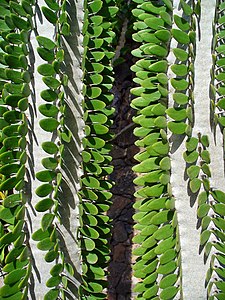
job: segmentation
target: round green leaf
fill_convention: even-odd
[[[44,297],[44,300],[57,300],[58,298],[59,293],[59,289],[52,289],[46,293]]]
[[[42,146],[43,150],[49,154],[55,154],[57,153],[59,149],[58,148],[55,144],[56,143],[50,142],[46,142],[42,143]]]
[[[175,134],[184,134],[187,127],[187,124],[186,124],[182,122],[168,122],[168,127],[171,132]]]
[[[35,192],[36,192],[36,194],[40,197],[45,197],[49,195],[53,190],[53,186],[50,184],[43,184],[37,188]]]
[[[43,64],[39,66],[38,67],[37,69],[40,74],[44,76],[51,76],[55,74],[55,72],[54,67],[50,64]]]
[[[164,289],[163,290],[160,294],[160,299],[165,300],[169,300],[174,298],[177,293],[179,289],[178,287],[174,286],[170,286]],[[172,277],[170,278],[171,282],[174,280],[176,279],[174,278],[173,280],[171,279]],[[173,274],[173,275],[177,276],[174,274]]]
[[[39,212],[43,212],[50,209],[54,204],[54,201],[50,198],[46,198],[40,201],[35,205],[35,209]]]
[[[59,88],[61,84],[61,82],[55,78],[51,76],[44,76],[42,79],[45,84],[51,89],[55,90]]]
[[[56,100],[58,98],[58,94],[52,90],[50,89],[46,89],[48,90],[43,90],[40,94],[42,99],[43,99],[48,102],[52,102]]]
[[[41,227],[43,231],[46,231],[51,225],[53,221],[55,216],[53,216],[55,215],[51,213],[47,213],[43,215],[41,222]]]
[[[181,44],[188,44],[190,41],[188,34],[184,32],[181,30],[173,28],[171,31],[172,35],[177,42]]]
[[[43,170],[45,171],[40,171],[36,173],[36,177],[39,181],[46,182],[50,182],[56,177],[56,173],[55,171],[47,170]]]
[[[47,117],[56,117],[58,113],[58,108],[54,105],[47,103],[48,104],[43,104],[38,107],[39,110],[41,114],[42,114]]]
[[[39,125],[40,123],[40,127],[44,130],[48,132],[52,132],[57,129],[58,125],[59,127],[59,122],[54,118],[51,117],[47,118],[40,120]]]

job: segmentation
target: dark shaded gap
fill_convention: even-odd
[[[131,299],[132,281],[132,257],[131,259],[132,246],[133,228],[134,222],[132,218],[134,211],[133,207],[134,199],[133,195],[135,188],[133,181],[135,175],[132,170],[132,166],[136,164],[133,156],[139,152],[139,148],[134,145],[136,138],[133,134],[134,124],[131,119],[136,113],[130,106],[131,99],[130,89],[134,87],[133,78],[133,74],[130,68],[136,60],[130,52],[138,46],[132,41],[131,30],[132,26],[128,23],[126,35],[126,40],[121,42],[125,42],[120,54],[120,59],[123,58],[124,62],[119,64],[114,68],[115,76],[115,81],[113,91],[115,98],[113,105],[115,108],[114,123],[112,127],[115,137],[112,143],[112,149],[111,154],[113,159],[114,171],[109,178],[114,181],[112,204],[108,214],[112,220],[112,236],[110,241],[111,255],[111,259],[109,264],[108,289],[108,300],[126,300]]]

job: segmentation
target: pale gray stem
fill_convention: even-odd
[[[197,209],[198,205],[196,199],[188,195],[187,180],[184,176],[186,164],[183,158],[183,154],[186,150],[185,145],[185,141],[182,137],[172,136],[171,139],[172,143],[171,156],[172,167],[171,182],[174,195],[176,199],[176,207],[178,214],[178,220],[180,235],[182,266],[182,276],[183,298],[185,300],[194,299],[192,300],[202,299],[206,299],[207,295],[205,287],[205,277],[208,269],[209,259],[205,265],[202,251],[199,255],[200,233],[200,228],[197,228]],[[209,95],[210,73],[210,69],[212,65],[211,51],[212,29],[212,24],[214,16],[215,6],[215,0],[202,0],[202,9],[200,25],[200,29],[201,35],[198,36],[197,30],[197,39],[195,67],[195,88],[194,92],[195,98],[194,110],[195,116],[195,122],[193,132],[193,136],[197,137],[198,132],[211,136],[212,142],[212,136],[210,126],[210,114],[209,110],[210,102]],[[179,9],[179,0],[174,0],[174,14],[180,15],[183,13]],[[172,107],[174,103],[172,97],[174,91],[170,85],[169,107]],[[175,58],[171,51],[168,59],[170,65],[174,64]],[[173,40],[170,48],[177,48],[177,43]],[[219,153],[223,150],[219,148],[219,150],[212,149],[212,157],[217,150]],[[174,76],[170,68],[168,74],[170,78]],[[217,146],[222,146],[219,142]],[[202,38],[199,40],[199,36]]]

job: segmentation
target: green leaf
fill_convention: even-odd
[[[154,238],[158,240],[166,239],[173,235],[174,228],[169,224],[166,225],[157,230],[153,235]]]
[[[185,15],[190,16],[193,12],[193,10],[191,6],[189,5],[191,4],[187,4],[184,0],[180,0],[181,6]]]
[[[44,130],[48,132],[52,132],[57,129],[58,125],[59,127],[59,122],[54,118],[48,117],[50,118],[47,118],[40,120],[39,125],[40,123],[40,127]]]
[[[177,267],[176,262],[172,261],[169,262],[169,263],[162,265],[159,266],[157,270],[156,270],[158,274],[162,274],[164,275],[174,272]]]
[[[89,252],[88,254],[87,252],[85,259],[86,257],[87,262],[90,264],[96,264],[97,260],[98,262],[98,257],[95,253],[91,252]]]
[[[166,73],[168,66],[168,65],[167,61],[162,60],[157,62],[156,62],[150,65],[148,69],[149,71],[159,73]]]
[[[186,148],[188,152],[192,152],[192,151],[196,150],[197,146],[198,146],[198,142],[199,142],[197,138],[193,137],[192,137],[188,139],[185,144],[186,144]],[[196,157],[196,153],[195,151],[195,155]],[[193,162],[192,160],[191,162]]]
[[[83,207],[85,211],[93,215],[97,215],[98,214],[98,210],[96,206],[97,205],[92,204],[94,203],[86,202],[87,201],[83,202]]]
[[[168,210],[164,210],[160,212],[155,214],[151,219],[151,223],[155,225],[159,225],[159,224],[168,222],[169,218],[170,220],[170,215]]]
[[[169,41],[171,37],[170,32],[169,30],[162,29],[157,31],[154,33],[154,34],[156,38],[164,42],[168,42]]]
[[[160,262],[161,264],[165,264],[171,261],[172,260],[174,260],[177,255],[176,251],[173,249],[167,249],[160,257]]]
[[[55,24],[56,24],[56,23],[58,19],[57,14],[53,11],[50,9],[46,7],[41,7],[43,13],[45,17],[50,23]]]
[[[206,162],[206,164],[210,164],[211,160],[210,158],[210,154],[208,150],[204,150],[200,153],[200,157],[201,155],[202,160]]]
[[[87,251],[91,251],[95,249],[96,245],[95,247],[95,243],[92,239],[88,238],[84,238],[82,241],[84,245],[84,247]]]
[[[48,210],[49,209],[54,205],[54,201],[50,198],[46,198],[40,201],[35,205],[35,209],[39,212],[43,212]]]
[[[164,157],[160,162],[160,168],[163,170],[167,171],[171,169],[171,162],[169,157]]]
[[[211,221],[211,220],[210,216],[205,216],[202,220],[201,224],[202,230],[203,230],[207,229]]]
[[[164,289],[163,290],[160,294],[160,299],[165,300],[169,300],[174,298],[177,293],[179,289],[178,287],[174,286],[170,286]],[[168,277],[167,275],[165,278]],[[173,275],[177,276],[174,274],[173,274]]]
[[[225,215],[225,204],[223,203],[218,203],[213,205],[213,209],[215,213],[219,214],[219,215],[224,217]]]
[[[208,242],[209,239],[211,235],[211,231],[207,230],[206,230],[202,232],[200,236],[200,245],[203,245]]]
[[[180,108],[171,108],[173,107],[166,109],[166,113],[169,114],[167,115],[176,121],[180,121],[185,119],[187,116],[187,114],[186,109]]]
[[[94,63],[96,62],[90,63],[86,62],[85,67],[86,65],[86,70],[90,73],[101,73],[104,69],[104,65],[103,65],[100,63]]]
[[[87,109],[90,110],[100,110],[104,109],[106,105],[103,101],[94,99],[93,100],[85,101],[85,104],[84,104]]]
[[[4,181],[0,184],[0,190],[3,191],[10,190],[14,188],[18,182],[18,179],[16,177],[12,177],[10,178],[9,178]]]
[[[26,111],[28,107],[28,99],[27,98],[23,98],[19,100],[18,103],[18,108],[22,111]]]
[[[103,135],[107,133],[108,133],[109,129],[109,128],[101,124],[94,124],[93,122],[93,124],[89,126],[87,125],[86,124],[86,128],[90,130],[91,133],[95,133],[97,135]],[[87,136],[87,133],[86,134]]]
[[[175,245],[176,241],[173,237],[173,236],[170,237],[160,242],[156,248],[155,247],[155,252],[157,255],[162,254],[166,252],[166,250],[173,248]],[[172,229],[171,230],[172,232]]]
[[[183,77],[181,76],[186,76],[188,72],[188,69],[186,65],[182,64],[175,64],[171,66],[171,70],[174,71],[172,72],[178,76]]]
[[[190,183],[190,188],[192,192],[193,193],[197,193],[199,190],[201,186],[201,180],[197,178],[195,178],[191,180]]]
[[[188,22],[183,18],[177,15],[174,15],[174,21],[178,28],[183,31],[188,31],[190,28],[190,26]]]
[[[80,228],[80,231],[84,236],[89,237],[92,239],[98,239],[99,237],[99,235],[98,231],[91,227],[87,226]]]
[[[90,188],[99,188],[100,186],[99,180],[92,176],[85,176],[85,177],[81,179],[81,180],[84,185],[89,187]]]
[[[48,50],[53,50],[56,46],[56,45],[51,39],[41,36],[37,36],[36,38],[38,42],[39,46],[46,48]]]
[[[49,154],[56,154],[59,150],[57,146],[52,142],[45,142],[41,144],[43,145],[42,146],[43,150]],[[50,157],[49,160],[51,160]]]
[[[225,193],[219,190],[214,190],[210,192],[212,193],[210,194],[214,197],[213,198],[219,202],[225,203]]]
[[[51,50],[46,49],[48,48],[44,48],[38,47],[37,50],[38,53],[42,59],[48,62],[53,61],[55,57],[54,52]]]
[[[47,117],[56,117],[58,113],[59,110],[58,109],[56,106],[48,103],[47,104],[43,104],[38,107],[38,108],[41,113],[42,114]]]
[[[56,100],[58,98],[58,94],[52,90],[48,89],[49,90],[43,90],[40,94],[41,98],[46,101],[48,102],[52,102]]]
[[[200,205],[197,211],[197,214],[199,218],[202,218],[206,216],[207,215],[210,208],[210,205],[205,203],[205,204]]]
[[[51,76],[55,74],[55,72],[54,67],[50,64],[43,64],[39,66],[38,67],[37,69],[40,74],[44,76]]]
[[[188,167],[187,172],[188,177],[192,180],[193,179],[197,177],[198,177],[200,171],[200,167],[195,165],[191,165],[193,166]]]
[[[53,221],[55,216],[53,216],[55,215],[51,213],[47,213],[42,217],[41,224],[41,229],[44,231],[46,231],[51,225]]]
[[[23,246],[19,247],[17,247],[11,250],[7,255],[5,259],[5,263],[7,264],[11,263],[11,262],[16,260],[20,254],[21,254],[25,247]]]
[[[184,134],[187,127],[187,124],[182,122],[168,122],[168,127],[170,131],[174,134]]]
[[[49,278],[46,283],[46,286],[50,288],[53,287],[57,286],[59,285],[61,281],[61,277],[59,276],[54,276],[50,278]]]
[[[158,75],[156,76],[160,84],[161,83],[163,85],[167,85],[168,81],[167,75],[163,73],[158,73],[160,74],[156,74]]]
[[[55,78],[50,76],[44,76],[42,79],[45,84],[50,88],[54,90],[58,89],[60,86],[61,84],[62,83]]]
[[[171,31],[172,35],[177,42],[181,44],[185,44],[185,45],[190,43],[190,39],[187,33],[186,33],[181,30],[173,28]]]
[[[158,276],[159,275],[155,272],[153,273],[152,274],[147,276],[147,277],[144,278],[143,283],[146,284],[150,284],[155,282]]]
[[[93,1],[89,4],[90,10],[91,11],[89,12],[96,13],[102,8],[103,2],[100,0],[95,0],[97,1]]]
[[[19,290],[19,286],[18,288],[19,283],[17,282],[16,284],[12,285],[5,285],[0,288],[0,296],[3,297],[3,296],[5,297],[14,296]],[[18,293],[17,296],[19,296]]]
[[[160,11],[160,16],[165,23],[170,26],[172,25],[172,20],[170,14],[165,11],[161,12]]]
[[[30,27],[29,23],[27,21],[20,17],[15,14],[11,13],[10,18],[11,16],[11,19],[16,27],[20,29],[21,30],[28,30]]]
[[[16,206],[20,203],[21,203],[22,200],[20,194],[13,194],[8,196],[3,200],[3,204],[6,208],[10,208]]]
[[[158,169],[159,169],[159,167],[158,163],[159,159],[154,157],[155,158],[151,158],[147,159],[139,164],[135,166],[132,168],[134,172],[137,172],[144,173]]]
[[[43,166],[47,169],[53,170],[58,166],[58,162],[55,158],[49,157],[45,158],[43,158],[42,161],[41,160]]]
[[[152,45],[148,47],[143,48],[145,49],[143,50],[145,54],[154,55],[158,56],[159,57],[165,57],[167,55],[168,51],[167,49],[159,45]]]
[[[175,90],[176,89],[178,91],[182,91],[187,89],[189,85],[189,81],[188,83],[185,79],[178,79],[172,78],[171,81],[171,83]]]
[[[50,184],[43,184],[37,188],[35,192],[36,192],[36,194],[40,197],[45,197],[49,195],[53,190],[53,186]]]
[[[89,138],[85,138],[83,139],[83,143],[86,147],[86,145],[91,148],[99,149],[104,147],[105,145],[105,141],[102,139],[98,137],[87,137]]]
[[[102,92],[101,88],[97,87],[90,87],[92,88],[88,88],[86,94],[90,99],[93,99],[99,97]]]
[[[158,18],[153,16],[151,17],[145,18],[144,21],[147,26],[155,30],[165,29],[164,28],[164,21],[160,18]]]
[[[36,177],[39,181],[46,182],[50,182],[56,177],[56,173],[55,171],[47,170],[43,170],[45,171],[40,171],[36,173]]]
[[[21,166],[22,165],[20,165],[16,163],[12,163],[4,165],[0,168],[0,174],[7,175],[9,175],[17,173],[18,171]]]
[[[36,241],[41,241],[41,240],[50,236],[50,232],[48,231],[42,231],[42,229],[39,229],[32,234],[32,239]]]
[[[135,193],[135,196],[139,196],[137,195],[144,197],[158,197],[164,192],[165,188],[165,186],[161,184],[157,184],[155,185],[154,185],[150,187],[147,187],[149,186],[143,188],[139,190]]]
[[[220,99],[217,103],[217,106],[222,109],[225,109],[225,98]]]
[[[45,0],[46,5],[47,4],[50,9],[57,11],[60,9],[59,4],[55,1],[57,0]]]
[[[209,166],[207,165],[209,164],[203,163],[201,167],[202,170],[204,174],[205,174],[209,177],[211,177],[211,172]]]
[[[169,143],[165,142],[158,142],[156,143],[155,143],[151,146],[150,147],[152,149],[157,153],[161,155],[165,155],[169,153],[169,148],[170,150]],[[149,151],[149,146],[147,149],[147,151]]]
[[[52,289],[46,293],[44,297],[44,300],[57,300],[58,298],[59,293],[59,289]]]
[[[6,222],[10,224],[13,224],[15,220],[15,218],[12,212],[9,208],[2,208],[2,210],[0,212],[0,219],[1,219]]]
[[[173,9],[173,6],[171,0],[162,0],[166,6],[167,6],[170,11],[174,10]]]
[[[90,293],[98,294],[98,293],[102,292],[103,288],[102,284],[94,282],[88,282],[88,283],[87,287],[85,284],[83,287],[84,289]]]
[[[143,294],[143,295],[145,298],[146,299],[150,299],[155,296],[156,296],[159,288],[157,284],[156,284],[152,286],[146,290]]]
[[[60,263],[59,263],[52,267],[51,271],[50,269],[50,274],[53,276],[58,276],[61,272],[62,274],[63,269],[63,265]]]
[[[5,284],[10,285],[11,285],[19,281],[23,277],[24,277],[26,273],[26,269],[18,269],[14,270],[5,276],[4,281]]]
[[[46,238],[37,243],[37,248],[42,251],[47,251],[51,249],[52,249],[55,244],[55,243],[51,241],[49,237],[47,238]]]

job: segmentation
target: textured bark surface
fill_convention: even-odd
[[[108,300],[126,300],[131,299],[132,281],[132,259],[131,254],[132,248],[133,226],[134,222],[132,218],[134,211],[132,207],[134,200],[133,194],[135,189],[133,182],[135,176],[131,168],[135,163],[133,156],[140,150],[134,145],[135,139],[133,132],[134,126],[132,123],[132,117],[135,112],[130,107],[131,96],[130,95],[130,89],[133,85],[132,80],[132,73],[129,68],[133,64],[131,53],[126,54],[126,61],[115,68],[115,82],[113,92],[115,96],[113,105],[116,109],[114,120],[113,131],[115,134],[115,138],[113,142],[113,148],[111,152],[113,159],[114,171],[110,178],[116,183],[112,189],[113,195],[113,203],[108,213],[112,220],[111,257],[111,261],[109,265],[109,279]]]

